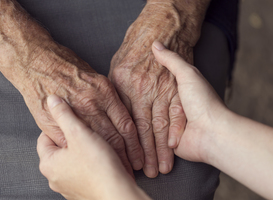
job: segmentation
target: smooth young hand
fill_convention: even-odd
[[[115,152],[102,137],[90,129],[76,116],[68,105],[61,99],[55,95],[48,97],[48,107],[53,117],[63,132],[67,142],[67,146],[62,148],[57,146],[48,136],[42,133],[38,140],[37,148],[40,159],[40,169],[42,173],[49,181],[50,188],[56,192],[60,193],[67,199],[142,199],[147,197],[136,185],[127,172],[121,161]]]
[[[272,188],[273,182],[273,148],[272,144],[273,138],[273,128],[238,115],[227,109],[212,87],[195,67],[188,64],[181,58],[177,54],[166,49],[160,43],[155,42],[153,46],[153,52],[158,62],[169,69],[176,78],[178,85],[179,95],[187,120],[183,135],[177,136],[178,144],[175,150],[176,155],[187,160],[207,163],[219,169],[267,199],[273,199],[273,192]]]
[[[175,150],[176,155],[185,159],[198,162],[204,162],[206,149],[207,132],[213,132],[213,124],[217,124],[221,119],[223,112],[226,108],[224,104],[212,87],[202,75],[197,68],[187,63],[177,54],[168,50],[160,43],[156,41],[153,45],[153,52],[158,62],[170,70],[171,73],[175,76],[177,81],[180,99],[187,119],[187,123],[183,135],[177,135],[177,147]]]

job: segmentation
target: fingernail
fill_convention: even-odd
[[[156,168],[153,166],[145,166],[144,171],[147,176],[151,178],[155,178],[156,177],[158,173]]]
[[[48,97],[47,102],[48,102],[48,106],[51,110],[52,109],[59,104],[63,102],[63,100],[59,97],[55,95],[52,95]]]
[[[177,145],[177,141],[176,137],[171,137],[168,142],[168,146],[171,148],[175,148]]]
[[[137,161],[133,162],[133,166],[134,170],[138,170],[142,169],[144,163],[143,163],[142,159],[138,159]]]
[[[158,41],[154,41],[153,45],[157,50],[161,51],[166,48],[164,46],[164,45]]]
[[[165,162],[160,162],[159,167],[159,171],[164,174],[169,172],[170,170],[170,166]]]

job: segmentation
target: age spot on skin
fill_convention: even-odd
[[[2,32],[0,32],[0,42],[7,41],[8,41],[8,37]]]
[[[172,15],[171,13],[167,13],[166,18],[169,19],[173,16]]]

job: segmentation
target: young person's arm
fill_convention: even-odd
[[[153,46],[153,51],[157,61],[170,70],[176,78],[178,85],[179,94],[187,121],[183,135],[177,136],[177,143],[175,150],[176,155],[187,160],[198,162],[204,162],[214,166],[226,173],[262,196],[268,199],[273,199],[273,193],[273,128],[267,126],[243,117],[236,114],[227,109],[214,90],[197,69],[186,62],[175,53],[168,50],[159,42],[155,42]]]

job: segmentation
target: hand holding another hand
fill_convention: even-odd
[[[184,61],[178,54],[167,49],[159,42],[155,41],[153,44],[153,52],[157,61],[168,69],[176,78],[178,86],[179,97],[180,97],[187,121],[184,132],[176,139],[180,141],[178,146],[175,150],[176,155],[187,160],[198,162],[207,162],[208,159],[206,158],[209,146],[208,141],[211,135],[217,131],[213,128],[219,123],[224,121],[222,119],[225,114],[227,109],[223,102],[212,87],[202,75],[198,69]]]
[[[273,195],[272,188],[273,180],[272,182],[273,152],[272,144],[273,138],[273,128],[239,115],[233,112],[228,109],[212,87],[197,69],[186,62],[174,52],[168,50],[160,43],[156,41],[153,45],[153,52],[158,62],[170,70],[176,78],[178,85],[179,94],[187,120],[184,132],[180,136],[180,141],[178,146],[175,150],[175,154],[180,157],[187,160],[197,162],[204,162],[217,168],[235,179],[267,199],[272,199]]]
[[[47,104],[47,97],[54,93],[64,99],[71,107],[75,113],[85,124],[104,138],[113,148],[117,153],[128,172],[133,176],[132,168],[138,170],[142,168],[144,161],[143,152],[138,140],[137,131],[133,121],[126,108],[120,100],[112,83],[106,77],[95,72],[87,63],[82,60],[73,52],[67,48],[52,41],[49,42],[47,47],[40,46],[39,52],[31,63],[28,64],[27,70],[22,69],[13,83],[19,90],[23,96],[28,107],[41,130],[46,134],[59,146],[65,146],[65,138],[61,130],[49,112]]]
[[[104,139],[95,132],[88,128],[73,112],[66,102],[55,95],[48,97],[48,103],[49,109],[54,119],[64,134],[67,141],[67,146],[62,148],[57,146],[48,136],[43,133],[39,136],[37,148],[40,159],[40,169],[43,174],[49,181],[50,188],[55,191],[62,194],[67,199],[149,199],[136,185],[125,169],[117,155]]]
[[[68,105],[54,94],[47,99],[48,107],[51,114],[63,133],[67,141],[67,146],[63,147],[59,147],[46,135],[42,133],[38,140],[38,144],[37,148],[40,159],[40,169],[44,176],[48,179],[51,189],[62,194],[66,199],[81,199],[88,198],[97,199],[133,199],[149,199],[136,185],[127,173],[124,167],[115,153],[109,145],[95,132],[90,129],[76,116]],[[177,136],[178,146],[175,150],[176,155],[191,161],[202,162],[206,162],[206,143],[208,132],[213,131],[213,123],[216,123],[222,112],[225,108],[222,102],[212,88],[196,68],[187,63],[177,54],[168,50],[159,42],[154,42],[152,49],[157,61],[168,68],[172,72],[176,78],[178,83],[178,89],[181,100],[187,119],[187,123],[184,132]]]
[[[143,151],[139,143],[136,128],[133,121],[126,108],[120,100],[112,83],[104,76],[97,73],[71,50],[57,43],[44,28],[39,25],[20,5],[17,1],[1,1],[1,15],[0,26],[1,32],[0,41],[0,71],[21,93],[27,105],[37,124],[40,128],[46,134],[59,146],[65,146],[65,139],[63,133],[54,120],[49,112],[47,105],[47,97],[52,94],[56,94],[67,102],[72,108],[75,113],[85,124],[104,138],[113,148],[116,151],[127,170],[133,176],[132,167],[137,170],[141,169],[144,162]]]
[[[151,47],[154,40],[158,39],[172,49],[178,52],[191,63],[192,61],[193,52],[189,42],[183,41],[181,37],[186,40],[181,34],[186,31],[181,29],[180,19],[180,15],[171,3],[152,3],[148,2],[140,15],[127,31],[125,38],[121,46],[112,59],[109,78],[114,85],[122,101],[129,111],[135,123],[140,141],[142,147],[144,151],[145,159],[143,170],[148,177],[153,178],[157,176],[159,171],[164,174],[169,173],[173,167],[174,157],[173,148],[177,147],[178,143],[176,139],[183,131],[184,125],[186,121],[178,94],[177,85],[174,76],[164,67],[162,67],[155,59]]]

